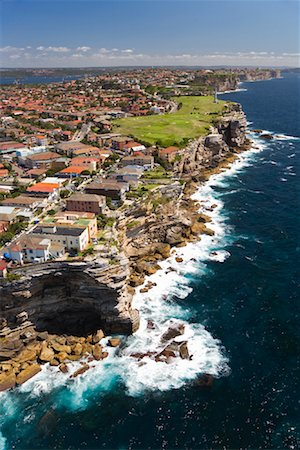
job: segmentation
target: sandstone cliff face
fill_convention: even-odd
[[[175,172],[180,176],[184,178],[198,178],[204,168],[217,166],[220,160],[231,151],[241,147],[246,143],[246,129],[247,125],[245,115],[239,104],[230,104],[223,116],[215,127],[211,129],[211,133],[207,137],[202,137],[190,143],[187,147],[184,156],[175,168]]]
[[[21,337],[26,340],[26,332],[32,333],[36,330],[41,331],[45,330],[51,333],[82,335],[90,333],[100,328],[107,334],[115,333],[130,334],[138,329],[139,323],[139,316],[137,311],[131,308],[132,295],[127,288],[127,279],[129,274],[127,258],[123,257],[114,265],[105,266],[96,260],[89,262],[52,262],[14,270],[22,276],[20,280],[0,285],[0,337],[5,338]]]

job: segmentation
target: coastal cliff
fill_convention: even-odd
[[[86,356],[97,360],[105,358],[107,354],[98,342],[106,334],[131,334],[139,328],[139,312],[131,308],[132,292],[127,288],[128,268],[128,259],[121,253],[114,265],[108,265],[96,259],[88,262],[71,262],[65,261],[40,264],[13,270],[14,276],[19,279],[10,283],[3,282],[0,286],[0,362],[1,366],[0,379],[0,391],[24,382],[40,371],[40,364],[47,362],[66,372],[65,361],[74,361]]]
[[[130,284],[135,287],[144,283],[145,276],[153,274],[160,268],[159,262],[171,255],[172,247],[184,246],[188,242],[200,240],[202,234],[214,234],[209,227],[209,217],[203,212],[199,213],[199,206],[190,196],[196,189],[199,182],[203,182],[213,173],[220,170],[237,157],[238,153],[249,148],[251,144],[246,137],[246,117],[239,104],[228,104],[223,115],[222,115],[211,129],[211,133],[205,137],[194,140],[185,148],[181,160],[175,163],[173,170],[178,179],[171,184],[159,187],[152,192],[150,197],[139,202],[119,218],[119,238],[130,261],[131,269]],[[151,284],[143,288],[143,292],[151,288]]]
[[[182,158],[174,163],[172,183],[160,185],[147,196],[122,209],[119,214],[116,227],[116,237],[120,250],[111,258],[90,257],[80,261],[60,261],[28,266],[12,270],[14,281],[0,283],[0,390],[4,390],[24,382],[40,371],[40,364],[47,363],[67,372],[66,362],[89,357],[88,361],[104,359],[108,354],[99,342],[104,335],[117,334],[130,335],[139,328],[139,313],[131,305],[134,288],[143,284],[147,275],[151,275],[160,269],[159,262],[169,257],[175,247],[183,247],[189,242],[201,240],[201,234],[215,234],[209,227],[209,218],[204,211],[199,212],[199,204],[190,198],[199,183],[204,181],[213,173],[220,170],[235,158],[239,152],[249,148],[249,142],[246,137],[246,118],[239,104],[227,104],[221,117],[216,120],[207,136],[191,141],[182,153]],[[146,292],[154,285],[149,281],[140,291]],[[119,340],[111,339],[111,346],[118,345]],[[85,364],[83,372],[90,367]]]

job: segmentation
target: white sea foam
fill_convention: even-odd
[[[245,88],[239,88],[231,90],[217,92],[218,95],[229,94],[227,93],[243,92],[244,92],[248,90]]]

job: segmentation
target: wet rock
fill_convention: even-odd
[[[147,323],[147,329],[154,329],[156,328],[155,324],[152,320],[148,320]]]
[[[204,388],[208,388],[212,387],[214,378],[213,377],[212,375],[208,374],[204,374],[197,382],[196,384],[200,387]]]
[[[181,257],[177,257],[175,258],[176,262],[180,263],[183,262],[183,258]]]
[[[90,367],[88,364],[84,364],[84,365],[75,371],[70,377],[71,378],[75,378],[80,375],[86,372]]]
[[[16,376],[14,372],[8,372],[6,373],[0,373],[0,392],[12,388],[16,385]]]
[[[121,343],[121,339],[119,338],[110,338],[108,341],[108,345],[112,347],[116,347],[120,345]]]
[[[167,331],[163,334],[161,340],[163,341],[167,341],[173,339],[178,336],[184,334],[185,326],[185,325],[181,323],[179,324],[175,324],[170,326]]]
[[[24,383],[41,371],[41,368],[39,364],[33,364],[29,366],[24,370],[23,370],[17,375],[16,379],[16,383],[19,385],[20,385]]]
[[[47,436],[52,432],[56,425],[57,421],[57,416],[55,412],[51,409],[51,410],[46,412],[42,417],[39,422],[37,428],[38,433],[43,436]]]
[[[270,134],[266,133],[263,134],[262,135],[261,133],[260,138],[268,140],[270,140],[274,139],[274,136]]]
[[[109,354],[108,352],[102,352],[102,359],[106,358],[110,355]]]
[[[189,351],[188,349],[187,342],[182,342],[179,346],[179,354],[182,359],[190,359]]]
[[[149,288],[145,287],[141,289],[140,288],[140,293],[147,293],[149,290]]]
[[[63,363],[59,365],[59,370],[63,373],[68,373],[69,370],[66,364],[64,363]]]
[[[102,359],[102,346],[101,348],[100,344],[95,344],[93,350],[93,355],[96,361],[97,359],[98,361]]]

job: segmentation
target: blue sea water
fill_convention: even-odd
[[[82,78],[82,76],[80,75],[55,76],[27,76],[22,78],[16,77],[18,78],[2,76],[0,71],[0,85],[12,85],[16,83],[16,82],[21,85],[28,84],[39,84],[60,83],[66,81],[76,80]]]
[[[264,141],[251,134],[255,141],[253,150],[242,155],[230,170],[212,178],[196,195],[203,209],[217,205],[210,213],[215,234],[178,251],[184,263],[176,263],[174,258],[164,263],[162,271],[153,276],[158,286],[146,294],[136,294],[135,302],[141,311],[142,322],[140,331],[128,340],[125,348],[71,383],[63,374],[56,374],[45,368],[34,380],[9,393],[2,393],[0,399],[1,448],[34,449],[56,448],[61,449],[105,448],[122,449],[188,449],[235,448],[295,449],[300,447],[299,382],[300,378],[299,275],[299,183],[297,179],[300,153],[299,106],[299,75],[288,75],[281,79],[243,84],[244,91],[222,95],[224,99],[240,102],[250,122],[249,129],[263,129],[275,135],[274,140]],[[156,348],[161,334],[173,320],[184,321],[192,360],[167,364],[148,361],[143,366],[130,357],[130,352]],[[194,381],[203,372],[213,374],[215,378],[212,388],[203,389]],[[157,324],[156,331],[147,330],[146,323],[149,318]],[[177,272],[166,273],[169,266],[176,268]]]

